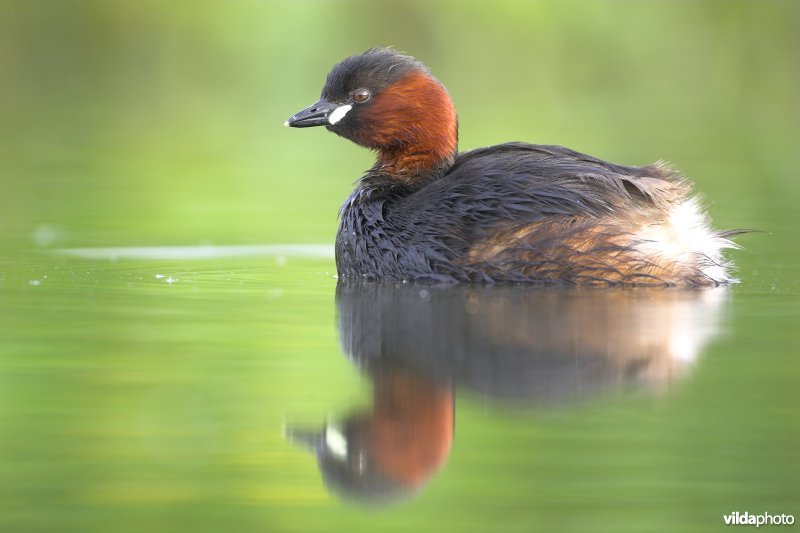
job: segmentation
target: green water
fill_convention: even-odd
[[[121,531],[316,530],[404,528],[622,530],[714,529],[732,510],[798,514],[798,324],[800,309],[797,287],[750,282],[714,293],[603,291],[580,293],[514,288],[512,296],[483,288],[474,302],[480,314],[467,328],[441,302],[453,293],[463,315],[471,296],[456,289],[420,289],[433,293],[408,304],[408,288],[388,288],[389,295],[357,291],[336,303],[331,261],[269,257],[185,261],[80,260],[40,255],[4,266],[2,284],[2,522],[4,531]],[[439,473],[432,472],[423,487],[396,500],[368,506],[327,492],[313,455],[283,437],[285,425],[312,429],[371,410],[373,381],[363,359],[393,359],[455,391],[455,422],[451,451]],[[348,361],[340,345],[359,355]],[[542,362],[529,353],[547,352]]]
[[[427,528],[446,529],[702,530],[722,526],[722,515],[734,511],[798,513],[798,318],[798,287],[750,282],[707,295],[703,293],[614,291],[572,292],[513,288],[512,294],[478,293],[479,318],[466,329],[451,312],[441,319],[441,301],[455,291],[456,306],[471,297],[452,288],[427,288],[429,298],[408,303],[408,288],[388,287],[389,296],[355,292],[336,302],[331,260],[262,257],[209,260],[69,260],[44,254],[4,266],[2,285],[2,521],[5,531],[179,531]],[[364,365],[343,355],[347,345],[362,358],[393,358],[455,390],[455,424],[451,451],[443,467],[412,495],[368,507],[327,492],[313,455],[282,436],[286,424],[313,429],[371,408],[372,382]],[[542,364],[514,361],[538,344],[551,354]],[[448,332],[419,328],[420,321],[452,328],[461,337],[441,342]],[[596,369],[579,361],[605,361]]]
[[[722,516],[733,512],[800,514],[800,212],[796,154],[800,139],[799,4],[785,1],[365,2],[39,2],[0,0],[0,528],[2,532],[428,530],[521,531],[704,531],[724,528]],[[395,44],[426,61],[448,88],[458,108],[463,149],[513,140],[562,144],[623,164],[644,164],[667,158],[695,180],[718,227],[762,230],[737,239],[744,249],[731,252],[743,283],[713,291],[554,291],[533,288],[338,287],[331,252],[338,208],[371,155],[322,130],[292,131],[280,125],[290,114],[315,100],[331,63],[376,44]],[[413,480],[394,467],[416,457],[428,461]]]

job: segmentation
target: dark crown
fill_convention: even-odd
[[[430,74],[429,69],[415,58],[389,48],[372,48],[363,53],[350,56],[335,65],[329,74],[322,92],[321,97],[333,102],[343,100],[353,91],[360,88],[369,88],[374,94],[379,92],[412,71],[421,71]]]

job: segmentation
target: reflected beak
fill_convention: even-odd
[[[290,117],[284,124],[285,126],[301,128],[305,127],[326,126],[331,124],[329,117],[339,106],[329,102],[323,98],[308,107]]]
[[[316,453],[324,448],[324,438],[323,433],[296,428],[284,428],[284,437],[290,442],[311,452]]]

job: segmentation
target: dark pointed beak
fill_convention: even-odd
[[[308,107],[290,117],[284,124],[285,126],[301,128],[328,125],[330,123],[328,117],[338,106],[329,102],[326,99],[322,98]]]

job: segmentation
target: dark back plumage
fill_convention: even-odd
[[[616,264],[592,259],[597,253],[623,255],[634,262],[632,244],[615,240],[643,219],[657,222],[668,208],[685,196],[690,188],[680,175],[661,165],[634,167],[615,165],[563,147],[510,143],[459,154],[451,168],[442,176],[415,190],[395,185],[380,175],[367,175],[343,208],[341,227],[337,240],[337,263],[342,277],[364,279],[412,279],[442,282],[473,281],[503,281],[561,283],[601,281],[614,271],[614,282],[646,282],[645,278],[624,274]],[[497,243],[503,253],[483,254],[474,252],[504,233],[508,237]],[[581,250],[590,227],[597,228],[611,216],[615,222],[592,233],[595,242]],[[536,225],[558,220],[567,225],[536,233]]]

